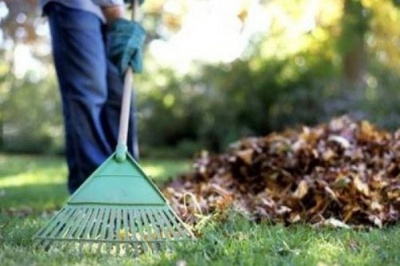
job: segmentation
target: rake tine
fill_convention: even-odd
[[[173,221],[175,217],[173,215],[172,218],[169,214],[169,210],[164,210],[161,212],[163,216],[164,216],[166,221],[171,229],[172,235],[173,233],[173,238],[174,240],[178,240],[180,237],[181,236],[180,233],[175,226],[175,225],[174,221]]]
[[[149,223],[149,227],[152,229],[151,232],[151,236],[153,240],[152,243],[151,241],[153,247],[153,251],[157,251],[159,248],[159,242],[157,241],[161,240],[161,237],[160,232],[157,227],[158,224],[157,223],[153,218],[153,214],[151,210],[149,208],[146,212],[147,216],[147,219]]]
[[[153,252],[157,251],[157,241],[158,237],[156,233],[156,229],[150,218],[150,214],[147,209],[145,212],[145,216],[147,224],[147,226],[149,229],[148,237],[149,241],[149,245],[151,246],[151,251]]]
[[[75,211],[75,209],[71,209],[67,212],[65,217],[59,217],[57,221],[58,222],[57,225],[47,237],[51,238],[55,238],[57,236],[61,235],[61,234],[66,227],[69,221],[73,218]],[[61,221],[64,220],[63,222]]]
[[[50,240],[43,240],[42,237],[44,237],[51,232],[52,229],[58,225],[58,224],[54,222],[58,219],[58,216],[65,216],[65,214],[66,210],[63,208],[55,215],[52,218],[46,225],[37,232],[34,238],[35,238],[34,244],[34,248],[38,248],[40,246],[44,247],[45,251],[46,249],[47,251],[50,246],[51,242]]]
[[[92,231],[91,229],[92,237],[90,238],[97,239],[101,231],[101,222],[103,219],[105,215],[106,211],[104,208],[100,208],[98,214],[94,220],[94,227]]]
[[[165,210],[164,210],[160,212],[160,215],[164,218],[165,222],[166,223],[168,228],[169,228],[171,233],[170,233],[173,240],[178,240],[180,235],[179,232],[178,233],[175,227],[174,229],[174,225],[170,218]]]
[[[173,231],[173,227],[172,229],[171,226],[167,218],[163,215],[163,211],[162,210],[158,210],[160,211],[155,212],[156,217],[157,215],[157,220],[162,221],[162,225],[161,228],[164,228],[167,233],[167,234],[164,235],[164,239],[169,238],[175,239]]]
[[[139,216],[138,217],[138,221],[139,235],[140,243],[142,244],[142,248],[143,252],[146,252],[150,250],[148,246],[147,247],[147,242],[145,229],[144,224],[145,226],[145,221],[142,214],[142,210],[139,210],[138,208],[137,212]]]
[[[157,237],[157,240],[163,240],[161,228],[161,226],[157,220],[156,218],[155,220],[155,215],[153,211],[152,210],[148,210],[148,218],[149,216],[150,223],[154,225],[153,227]]]
[[[46,251],[50,249],[51,245],[51,242],[53,241],[47,240],[41,240],[39,241],[37,246],[39,246],[39,245],[43,247]]]
[[[70,238],[70,239],[79,237],[80,236],[76,234],[81,226],[82,222],[85,218],[87,211],[87,209],[83,209],[85,210],[79,210],[75,213],[76,217],[74,221],[69,234],[67,234],[66,238]],[[76,237],[74,236],[77,235]]]
[[[115,210],[112,209],[111,211],[110,220],[108,222],[108,238],[106,239],[110,240],[114,240],[113,239],[115,235],[114,236],[115,220]]]
[[[171,211],[173,210],[169,210],[169,215],[174,224],[176,229],[179,234],[181,239],[184,239],[186,235],[187,236],[190,236],[188,229],[184,226],[183,222]]]
[[[74,208],[72,212],[66,221],[64,225],[61,226],[59,230],[55,231],[53,237],[60,236],[65,237],[63,238],[68,238],[72,235],[73,231],[74,225],[76,225],[76,220],[79,219],[80,216],[76,214],[80,211]]]
[[[138,251],[139,247],[137,244],[138,241],[137,236],[137,230],[135,230],[135,228],[134,224],[138,222],[136,222],[135,214],[134,216],[135,211],[133,210],[127,210],[127,219],[129,219],[130,223],[130,227],[132,236],[133,248],[134,256],[137,257],[138,255]]]
[[[88,238],[90,238],[90,232],[94,225],[95,221],[96,218],[100,210],[99,208],[94,208],[92,213],[91,214],[89,218],[89,220],[85,229],[82,233],[82,237],[85,238],[85,235]]]
[[[42,228],[37,232],[35,236],[37,237],[42,235],[46,235],[56,224],[53,222],[56,221],[58,216],[65,215],[65,209],[63,208],[55,215],[52,218],[46,225],[46,226]]]
[[[114,232],[115,214],[115,210],[111,210],[111,214],[109,224],[108,236],[107,240],[111,240],[110,241],[112,244],[112,241],[115,236]],[[111,243],[108,247],[109,247],[109,252],[112,252],[112,245]]]
[[[138,244],[138,249],[143,251],[144,253],[146,250],[144,249],[146,249],[143,243],[144,239],[143,235],[143,230],[142,226],[143,222],[141,216],[140,210],[138,209],[136,210],[134,210],[135,218],[135,222],[137,230],[136,235],[135,233],[139,246]]]
[[[143,211],[143,217],[142,215],[144,226],[146,232],[147,230],[146,241],[151,248],[152,251],[156,249],[155,248],[153,240],[155,240],[154,235],[154,230],[150,221],[149,220],[148,214],[146,210]]]
[[[115,236],[115,240],[121,240],[121,210],[116,210],[117,214],[116,221],[116,228],[115,232],[116,232]],[[116,244],[116,254],[118,254],[119,256],[120,250],[120,244]],[[125,231],[123,231],[124,233],[125,235]]]
[[[98,239],[101,229],[101,221],[102,221],[105,214],[105,209],[103,208],[97,208],[98,210],[97,214],[94,216],[93,220],[93,224],[89,229],[87,233],[88,233],[88,238],[91,239]],[[92,250],[92,246],[94,251],[96,249],[96,245],[100,245],[98,244],[92,244],[89,249]]]
[[[126,241],[129,239],[129,234],[133,232],[131,232],[129,231],[128,216],[128,210],[124,208],[122,211],[123,227],[124,236],[123,240]],[[125,248],[127,254],[129,250],[129,243],[127,242],[125,242]]]
[[[82,234],[85,229],[86,228],[87,228],[89,223],[90,223],[91,216],[93,215],[94,210],[92,209],[86,209],[84,216],[83,214],[82,217],[81,222],[78,224],[80,225],[77,229],[75,233],[75,238],[78,239],[83,239]]]
[[[38,236],[43,236],[45,237],[51,235],[56,231],[60,230],[58,229],[64,224],[59,220],[64,220],[69,217],[70,212],[74,212],[72,210],[64,209],[61,210],[55,215],[51,222],[46,225],[43,229]]]
[[[101,232],[99,238],[100,239],[105,239],[107,226],[103,223],[105,222],[109,219],[110,211],[111,213],[110,209],[107,208],[105,211],[101,224],[98,225],[100,226],[99,231],[101,228]],[[103,244],[103,242],[99,242],[98,248],[98,252],[101,253],[101,249]]]
[[[88,218],[86,223],[82,223],[82,225],[77,234],[76,238],[78,239],[84,240],[86,239],[85,236],[92,226],[92,224],[98,210],[99,209],[95,209],[91,208],[93,209],[89,209],[88,208],[89,212]],[[81,242],[78,248],[80,254],[82,252],[85,245],[85,242]]]

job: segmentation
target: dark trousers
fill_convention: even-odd
[[[116,150],[123,85],[123,79],[118,73],[117,69],[106,57],[107,37],[104,25],[100,19],[92,13],[70,8],[56,3],[50,3],[45,6],[45,12],[48,17],[51,32],[53,56],[61,94],[65,132],[66,158],[69,171],[68,178],[68,190],[72,193]],[[128,140],[128,152],[136,158],[138,157],[136,144],[136,128],[134,108],[132,103]]]

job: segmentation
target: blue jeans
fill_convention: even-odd
[[[52,42],[53,57],[61,94],[65,132],[66,157],[69,172],[68,177],[68,188],[71,194],[114,152],[117,144],[119,122],[123,85],[123,80],[115,66],[106,57],[107,39],[105,27],[100,19],[92,13],[67,7],[61,4],[50,3],[45,6],[44,11],[48,17]],[[137,151],[135,114],[132,98],[128,143],[128,152],[137,159],[138,155]]]

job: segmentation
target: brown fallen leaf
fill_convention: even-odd
[[[355,176],[353,180],[353,183],[356,189],[360,192],[366,196],[369,196],[370,192],[368,184],[367,184],[362,181],[361,180],[359,176]]]
[[[254,152],[255,151],[251,149],[248,149],[244,150],[236,152],[236,155],[241,159],[247,164],[250,165],[252,162],[252,156]]]
[[[308,185],[306,181],[305,180],[301,180],[296,190],[293,194],[293,197],[299,199],[301,199],[307,194],[308,190]]]

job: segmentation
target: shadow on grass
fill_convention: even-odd
[[[46,173],[47,172],[51,172],[58,171],[65,172],[65,166],[63,157],[53,156],[48,156],[20,155],[16,155],[0,154],[0,187],[3,180],[9,178],[18,176],[26,173],[42,171]]]
[[[68,196],[66,185],[62,183],[58,184],[48,184],[26,185],[21,186],[1,187],[2,193],[0,197],[0,207],[1,213],[9,211],[11,215],[14,210],[29,209],[33,212],[39,212],[44,210],[53,209],[59,208],[66,200]]]
[[[32,243],[32,238],[35,233],[54,213],[60,209],[66,201],[68,197],[67,189],[65,184],[44,184],[2,187],[2,194],[0,198],[0,242],[17,247],[29,247]]]

